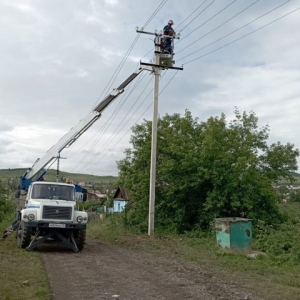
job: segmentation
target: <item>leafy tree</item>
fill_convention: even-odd
[[[289,196],[290,192],[288,187],[286,186],[280,186],[277,190],[280,196],[280,199],[287,199]]]
[[[215,217],[243,217],[273,221],[280,217],[276,205],[278,196],[270,184],[282,178],[290,178],[290,172],[297,170],[296,159],[299,155],[299,151],[291,144],[283,145],[279,143],[268,146],[267,142],[269,126],[258,128],[258,119],[254,113],[239,112],[236,108],[234,120],[228,123],[223,113],[220,117],[211,117],[205,122],[199,123],[198,118],[194,119],[187,109],[183,117],[178,114],[167,115],[159,119],[158,128],[155,221],[156,225],[174,231],[191,230],[197,228],[207,228]],[[132,148],[125,150],[125,159],[118,161],[119,175],[119,180],[118,184],[129,189],[133,203],[129,217],[130,223],[146,230],[147,223],[149,196],[149,178],[152,122],[145,120],[143,124],[134,126],[131,138]]]

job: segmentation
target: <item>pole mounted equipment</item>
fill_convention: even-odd
[[[150,237],[154,237],[154,231],[155,209],[155,193],[156,171],[157,145],[157,134],[158,112],[158,106],[159,84],[159,76],[162,70],[166,69],[183,70],[183,67],[174,67],[173,64],[175,63],[173,59],[173,54],[163,54],[161,50],[161,38],[165,37],[175,39],[179,39],[181,35],[169,36],[164,36],[162,31],[147,32],[142,29],[140,31],[137,26],[136,31],[143,34],[154,35],[155,37],[154,43],[155,43],[154,59],[154,63],[150,63],[140,62],[140,65],[145,66],[152,67],[154,76],[154,85],[153,108],[152,133],[151,150],[150,180],[149,197],[149,206],[148,229],[148,234]]]

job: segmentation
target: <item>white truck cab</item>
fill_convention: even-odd
[[[77,210],[75,198],[75,186],[71,184],[51,182],[36,181],[31,183],[28,190],[25,202],[25,207],[20,212],[19,226],[17,232],[17,242],[19,247],[29,250],[33,249],[46,240],[50,238],[57,238],[61,240],[76,252],[82,250],[84,246],[86,235],[86,227],[88,219],[87,213],[82,211]]]

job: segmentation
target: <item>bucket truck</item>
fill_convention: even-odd
[[[75,192],[75,186],[69,183],[47,182],[43,181],[44,175],[52,164],[59,159],[61,151],[66,148],[71,146],[78,138],[100,118],[101,114],[110,103],[123,92],[126,86],[133,80],[144,70],[152,70],[152,67],[142,66],[133,73],[116,89],[115,89],[107,96],[85,117],[53,146],[48,150],[44,156],[36,161],[20,178],[20,183],[16,196],[19,200],[16,219],[5,231],[3,237],[5,237],[11,232],[16,231],[17,246],[28,250],[32,250],[45,241],[49,239],[55,239],[61,241],[70,248],[77,252],[83,249],[85,242],[88,217],[87,213],[76,209]]]

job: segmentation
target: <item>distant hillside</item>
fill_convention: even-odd
[[[294,177],[300,177],[300,174],[295,172],[290,172],[290,174]]]
[[[59,176],[59,181],[65,181],[67,177],[74,181],[79,182],[84,181],[98,184],[101,183],[112,183],[117,181],[118,177],[110,176],[100,176],[84,174],[70,173],[62,171],[60,171]],[[25,168],[23,169],[0,169],[0,180],[6,180],[4,179],[14,178],[12,179],[19,178],[24,172],[25,174],[26,169]],[[49,169],[46,174],[45,179],[48,181],[56,181],[56,170],[53,169]]]

